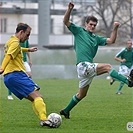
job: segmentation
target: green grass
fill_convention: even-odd
[[[7,100],[7,90],[3,84],[3,81],[1,81],[0,94],[0,133],[128,133],[126,126],[127,122],[133,121],[132,102],[132,94],[133,94],[132,90],[125,85],[122,90],[124,94],[122,95],[116,95],[115,93],[119,84],[120,83],[116,82],[111,86],[109,84],[109,80],[101,79],[94,79],[89,90],[88,94],[85,99],[82,100],[71,112],[71,119],[68,120],[63,117],[63,121],[61,126],[57,129],[50,129],[46,127],[41,128],[39,124],[39,120],[34,113],[32,109],[31,103],[25,99],[21,101],[14,96],[14,100],[12,101]],[[47,114],[54,112],[59,113],[59,110],[65,107],[68,103],[72,97],[78,90],[78,80],[51,80],[34,80],[41,87],[40,91],[44,98],[45,102],[47,106]]]

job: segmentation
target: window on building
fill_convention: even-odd
[[[0,21],[0,32],[2,33],[6,33],[7,31],[7,19],[5,18],[1,18]]]
[[[53,29],[54,21],[52,17],[51,19],[51,23],[50,30],[50,34],[53,34]]]

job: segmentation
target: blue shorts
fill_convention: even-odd
[[[35,90],[39,90],[41,88],[36,84],[34,83],[32,79],[27,76],[27,74],[21,71],[17,71],[4,75],[4,82],[7,88],[17,97],[21,100],[25,97],[29,97],[27,96]]]

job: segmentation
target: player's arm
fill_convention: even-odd
[[[29,52],[27,52],[28,62],[31,68],[32,64],[31,57]]]
[[[117,35],[118,28],[120,24],[118,23],[120,22],[114,22],[113,30],[109,39],[108,37],[106,41],[107,44],[111,44],[115,43]]]
[[[68,6],[68,8],[66,12],[65,13],[63,21],[66,26],[69,27],[70,25],[70,15],[72,10],[74,6],[74,4],[70,2]]]
[[[4,58],[2,62],[2,64],[0,69],[0,73],[1,75],[4,71],[6,67],[11,59],[12,58],[10,54],[7,54]]]
[[[21,47],[22,51],[25,52],[34,52],[38,50],[37,47],[25,48]]]
[[[119,58],[120,57],[115,56],[114,59],[119,62],[125,62],[127,60],[123,59]]]

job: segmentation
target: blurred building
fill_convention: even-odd
[[[0,46],[3,46],[5,43],[15,31],[16,26],[19,22],[23,22],[29,24],[32,28],[31,35],[29,41],[31,45],[37,45],[41,48],[36,52],[32,54],[33,67],[32,65],[33,78],[38,78],[36,79],[43,78],[77,78],[76,68],[75,63],[76,62],[74,50],[69,50],[69,48],[72,48],[73,42],[73,37],[72,35],[63,24],[63,16],[67,8],[68,4],[70,0],[0,0]],[[97,28],[99,30],[103,28],[104,30],[103,19],[91,9],[95,6],[99,4],[98,2],[104,1],[106,0],[73,0],[75,6],[72,12],[71,18],[76,24],[84,26],[84,21],[87,15],[94,15],[98,17],[99,21]],[[94,61],[103,63],[107,62],[111,64],[117,68],[116,63],[113,58],[120,48],[111,48],[99,49],[98,55]],[[122,21],[119,19],[127,20],[131,14],[130,12],[129,6],[123,5],[116,19]],[[108,3],[101,3],[106,9],[104,13],[108,23],[112,15],[110,11],[107,7],[108,7]],[[130,35],[130,30],[132,26],[130,20],[128,21],[129,29],[124,25],[120,32],[124,37],[127,30]],[[3,57],[3,49],[0,49],[0,61]],[[122,1],[120,0],[108,0],[110,1],[117,6],[116,1]],[[42,47],[48,48],[55,49],[53,50],[45,49],[45,53]],[[107,75],[103,75],[103,77],[107,77]],[[57,50],[61,48],[63,50]],[[101,34],[100,31],[97,32]],[[121,36],[121,41],[123,38]]]
[[[67,46],[71,46],[73,42],[73,40],[72,36],[63,23],[63,16],[70,0],[1,0],[0,5],[0,28],[1,36],[0,43],[2,46],[15,31],[16,25],[17,23],[22,22],[29,24],[32,28],[32,31],[31,36],[29,40],[32,45],[38,45],[45,46],[43,45],[56,46],[64,45],[64,49],[66,45]],[[96,4],[97,4],[97,0],[72,0],[75,4],[74,10],[73,10],[71,18],[74,22],[80,25],[84,25],[84,19],[88,14],[94,14],[98,17],[99,17],[99,23],[97,29],[101,29],[101,27],[105,27],[104,26],[102,22],[103,21],[97,14],[92,11],[91,12],[88,10],[88,6],[92,6]],[[122,14],[122,19],[125,19],[130,16],[129,9],[127,13],[127,10],[125,9],[130,7],[123,5],[119,14],[118,19]],[[124,36],[127,29],[125,26],[121,31],[122,36]],[[119,0],[113,0],[111,1],[115,4]],[[106,16],[106,13],[110,12],[108,9],[105,13]],[[128,25],[131,25],[131,22],[129,21]],[[107,16],[108,19],[111,15],[111,13],[110,16]]]

